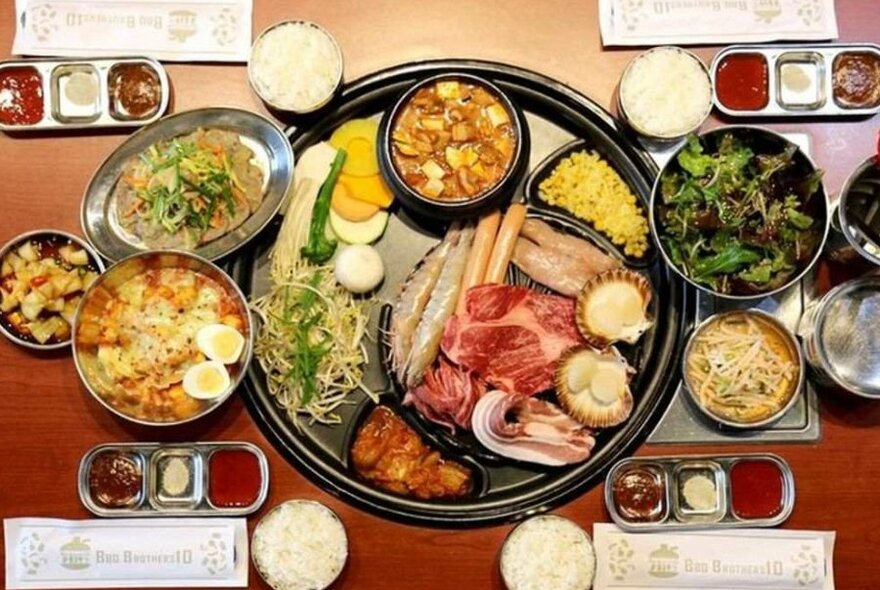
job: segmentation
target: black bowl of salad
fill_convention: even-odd
[[[649,220],[652,232],[667,263],[683,278],[701,290],[728,299],[750,299],[768,296],[783,290],[800,280],[818,260],[829,230],[829,204],[820,171],[806,154],[791,142],[777,133],[758,127],[734,126],[719,128],[698,136],[690,136],[661,171],[652,190]]]

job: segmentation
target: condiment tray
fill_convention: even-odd
[[[171,88],[166,69],[152,57],[129,57],[86,59],[41,59],[11,60],[0,62],[0,72],[14,68],[32,68],[40,78],[42,106],[42,118],[33,124],[5,124],[0,121],[0,130],[17,132],[21,131],[83,129],[145,126],[159,119],[169,107]],[[158,104],[140,117],[120,111],[113,96],[112,77],[116,68],[141,65],[145,71],[152,71],[158,84]],[[95,86],[95,95],[88,104],[77,104],[68,97],[66,82],[75,74],[81,74],[93,78]]]
[[[842,103],[835,91],[834,79],[839,58],[848,55],[869,55],[880,61],[880,44],[859,44],[801,45],[735,45],[725,48],[716,55],[710,67],[714,90],[714,101],[717,108],[727,115],[735,117],[805,117],[828,116],[869,116],[880,112],[880,100],[873,105],[858,106]],[[727,107],[720,98],[718,86],[719,67],[731,56],[749,56],[758,54],[765,60],[767,79],[767,102],[763,108],[744,110]],[[791,82],[787,86],[783,71],[786,67],[795,70],[800,79],[795,80],[796,90],[790,90]],[[798,91],[803,94],[808,93],[812,88],[812,96],[800,98],[794,96]],[[875,88],[879,93],[880,80],[874,79]],[[804,80],[808,85],[802,89]]]
[[[207,443],[109,443],[96,446],[89,450],[81,460],[78,473],[78,489],[81,502],[92,513],[105,517],[233,516],[247,515],[259,509],[267,498],[269,482],[268,462],[262,450],[248,442],[211,442]],[[248,464],[220,466],[220,461],[243,456]],[[131,481],[120,481],[120,467],[130,469]],[[109,473],[101,473],[101,460],[114,462]],[[126,490],[129,494],[101,500],[102,495]],[[237,501],[235,494],[246,497],[246,501]]]
[[[769,527],[779,525],[791,515],[795,501],[794,477],[788,465],[780,456],[768,453],[734,455],[691,455],[660,457],[643,456],[622,460],[613,466],[606,477],[605,490],[605,503],[613,521],[622,529],[633,532],[652,530],[685,530],[756,527]],[[687,486],[688,481],[697,477],[703,478],[699,485]]]

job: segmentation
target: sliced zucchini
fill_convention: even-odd
[[[344,242],[351,244],[370,244],[378,240],[383,234],[388,222],[389,216],[387,211],[381,210],[365,221],[357,222],[352,222],[345,219],[331,209],[329,219],[331,228],[338,238]]]

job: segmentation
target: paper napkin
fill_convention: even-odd
[[[146,55],[167,61],[245,62],[248,58],[252,36],[252,0],[16,0],[16,33],[13,46],[13,53],[22,55],[84,57],[131,55]]]
[[[752,43],[780,40],[825,40],[838,38],[834,0],[600,0],[599,9],[600,26],[603,44],[608,46],[623,45],[670,45]]]
[[[669,590],[708,588],[715,590],[748,590],[757,589],[794,590],[834,590],[832,557],[835,533],[829,532],[760,529],[714,530],[670,533],[627,533],[610,524],[594,524],[594,540],[597,563],[594,590],[660,589]]]
[[[36,518],[4,519],[6,587],[11,590],[45,588],[200,587],[247,587],[248,563],[248,538],[245,518],[206,518],[149,519],[69,520]]]

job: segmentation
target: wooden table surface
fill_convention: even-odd
[[[237,397],[205,420],[174,430],[153,430],[124,424],[96,403],[79,383],[69,353],[40,356],[2,340],[0,353],[0,516],[88,517],[75,492],[78,460],[90,446],[108,441],[167,440],[246,440],[258,444],[269,456],[272,480],[266,508],[291,498],[314,498],[331,506],[344,520],[350,539],[350,561],[335,588],[423,590],[458,588],[502,588],[496,555],[510,526],[452,531],[418,528],[386,521],[349,506],[312,484],[288,464],[263,436]],[[390,65],[440,57],[476,57],[515,64],[563,81],[610,108],[618,76],[635,51],[601,49],[595,0],[540,0],[412,2],[368,0],[255,0],[254,31],[287,17],[313,20],[327,27],[342,45],[348,80]],[[796,478],[797,504],[786,528],[838,531],[834,560],[838,589],[875,588],[880,570],[874,551],[880,540],[880,405],[827,394],[822,399],[823,439],[817,444],[761,446],[788,459]],[[76,133],[11,137],[0,134],[0,177],[3,187],[0,208],[0,243],[32,228],[58,228],[79,233],[79,207],[84,188],[98,165],[127,135],[121,132],[106,134]],[[797,123],[770,127],[810,134],[816,161],[826,172],[827,188],[835,196],[849,172],[871,152],[880,124],[877,119]],[[235,105],[265,113],[249,89],[244,65],[167,65],[174,89],[174,111],[217,105]],[[877,0],[836,0],[841,40],[880,42]],[[590,529],[593,523],[608,521],[600,486],[556,511]],[[640,454],[754,451],[758,446],[642,446]],[[0,52],[10,52],[14,31],[12,0],[3,0],[0,15]],[[698,48],[697,53],[708,61],[716,48]],[[250,573],[251,588],[264,587],[254,571]]]

